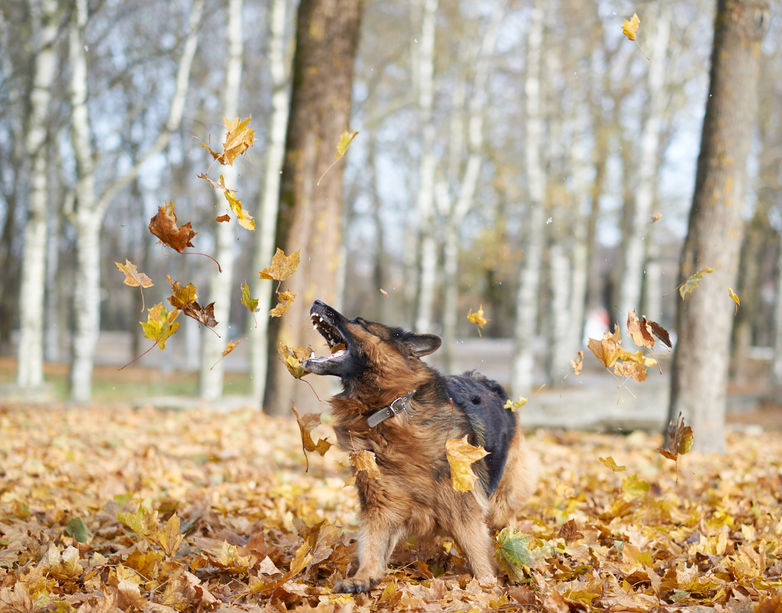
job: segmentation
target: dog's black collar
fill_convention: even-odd
[[[393,417],[409,408],[411,400],[417,390],[414,390],[406,395],[398,397],[389,404],[370,414],[367,418],[367,423],[370,428],[373,428],[389,418]]]

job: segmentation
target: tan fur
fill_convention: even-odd
[[[382,578],[388,560],[399,538],[407,534],[424,537],[440,530],[454,539],[480,583],[490,585],[496,581],[489,527],[504,525],[522,506],[533,490],[536,476],[536,465],[525,447],[521,429],[517,427],[500,484],[490,500],[479,488],[470,492],[459,492],[453,489],[444,449],[446,439],[462,437],[470,429],[462,412],[441,404],[427,386],[431,386],[432,373],[419,359],[400,353],[384,326],[366,328],[351,323],[348,329],[369,356],[367,369],[358,382],[330,400],[339,444],[349,450],[369,450],[375,453],[381,476],[374,480],[361,471],[356,476],[356,485],[361,502],[359,544],[359,568],[355,575],[334,587],[338,591],[365,591]],[[409,413],[403,413],[375,428],[368,428],[366,413],[413,391],[418,390]]]

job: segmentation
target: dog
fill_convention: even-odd
[[[496,585],[496,573],[490,529],[502,528],[533,493],[536,480],[536,459],[527,448],[515,414],[504,407],[508,397],[501,385],[473,371],[460,376],[443,376],[420,359],[438,349],[442,340],[433,334],[416,334],[359,318],[349,319],[322,301],[315,301],[309,312],[315,329],[324,337],[332,353],[324,358],[313,355],[303,363],[305,369],[315,374],[338,376],[344,389],[330,400],[339,445],[349,451],[369,450],[374,453],[381,477],[372,479],[365,471],[356,471],[355,482],[360,502],[358,548],[359,566],[354,576],[335,584],[336,592],[356,593],[369,591],[384,575],[387,562],[401,536],[451,535],[481,586]],[[446,440],[466,436],[472,445],[484,447],[489,455],[471,466],[478,479],[472,491],[462,492],[452,488],[449,464],[445,450]]]

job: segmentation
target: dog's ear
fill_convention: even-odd
[[[413,356],[418,357],[424,356],[432,353],[440,347],[442,341],[437,335],[427,334],[418,335],[410,333],[406,337],[404,341]]]

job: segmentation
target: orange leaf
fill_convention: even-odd
[[[269,313],[270,317],[280,317],[286,313],[295,298],[295,294],[287,290],[285,291],[277,291],[276,294],[279,302]]]
[[[160,206],[156,215],[151,218],[148,227],[151,233],[160,239],[164,244],[181,253],[187,247],[193,247],[191,240],[197,233],[192,230],[190,222],[178,227],[173,201],[171,201],[168,205]]]
[[[650,330],[650,327],[645,317],[642,317],[639,322],[635,310],[628,312],[627,323],[627,329],[635,344],[640,347],[646,347],[650,349],[654,349],[655,340]]]
[[[218,216],[216,219],[216,221],[221,223],[230,221],[230,216],[226,214],[225,214]]]
[[[238,117],[234,118],[233,120],[225,119],[225,125],[227,130],[222,153],[217,153],[205,144],[200,144],[209,151],[213,158],[223,165],[232,165],[234,161],[250,147],[254,144],[254,130],[248,127],[251,119],[251,115],[245,119],[240,121]]]
[[[636,40],[637,34],[640,24],[640,19],[635,12],[630,20],[623,20],[622,28],[622,32],[629,40],[634,41]]]

